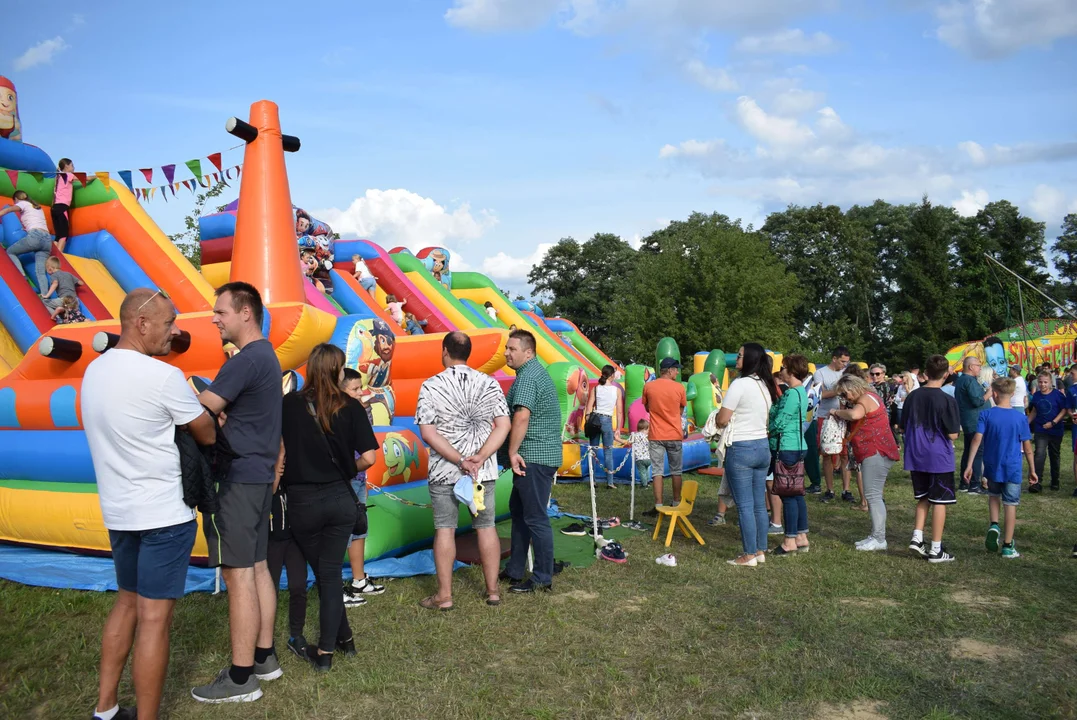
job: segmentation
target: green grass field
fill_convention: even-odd
[[[197,593],[178,603],[163,718],[666,718],[699,717],[875,720],[881,718],[1077,718],[1077,622],[1073,621],[1077,563],[1069,554],[1077,536],[1070,455],[1065,461],[1062,492],[1022,497],[1016,542],[1024,558],[1007,562],[984,551],[987,498],[961,496],[949,517],[945,542],[958,561],[934,567],[908,553],[913,503],[907,474],[895,468],[887,485],[889,552],[857,553],[851,543],[867,535],[869,517],[843,503],[809,499],[812,551],[789,558],[772,557],[756,570],[725,565],[739,550],[738,526],[706,527],[716,505],[716,480],[706,477],[694,517],[707,546],[675,536],[676,569],[654,564],[663,547],[642,532],[625,542],[629,564],[598,563],[585,570],[567,570],[556,578],[554,594],[510,598],[499,609],[484,606],[478,569],[457,573],[455,613],[430,613],[416,604],[433,589],[432,577],[393,581],[385,594],[350,612],[361,657],[337,660],[333,673],[319,677],[284,650],[285,620],[278,614],[278,640],[285,677],[262,685],[266,696],[255,704],[207,707],[192,700],[188,692],[229,662],[226,599]],[[89,718],[95,699],[99,630],[113,598],[108,594],[40,589],[0,582],[0,706],[4,718]],[[554,493],[564,509],[589,513],[586,485],[560,485]],[[627,516],[628,489],[599,489],[599,514]],[[308,638],[316,634],[316,593],[308,620]],[[129,678],[125,678],[120,697],[133,701]]]

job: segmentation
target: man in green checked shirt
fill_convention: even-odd
[[[551,589],[554,562],[553,533],[547,512],[547,507],[555,475],[562,462],[561,427],[561,413],[556,391],[548,372],[536,358],[536,344],[534,336],[529,331],[515,330],[510,335],[505,352],[507,365],[517,372],[515,380],[507,395],[511,424],[506,457],[502,457],[503,464],[511,466],[513,473],[513,487],[508,505],[512,522],[510,559],[500,577],[513,583],[509,590],[514,593],[528,593]],[[532,577],[524,580],[528,547],[533,547],[534,557]]]

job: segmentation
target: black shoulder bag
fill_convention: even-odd
[[[340,466],[319,421],[313,404],[308,399],[307,404],[308,411],[317,428],[326,452],[333,465],[338,471],[354,501],[356,510],[356,520],[352,531],[352,535],[365,535],[368,530],[367,508],[365,502],[360,501],[351,484],[354,475],[349,476],[346,470]]]

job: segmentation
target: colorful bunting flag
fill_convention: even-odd
[[[201,176],[201,162],[198,158],[193,160],[190,160],[185,163],[191,172],[194,177],[197,178]]]
[[[33,171],[29,173],[37,182],[42,182],[44,178],[44,174],[41,172]]]
[[[215,183],[219,182],[219,178],[218,173],[212,173],[212,175],[214,183]]]
[[[106,171],[107,172],[95,172],[95,176],[102,184],[106,190],[110,189],[110,173]]]
[[[186,180],[182,181],[183,186],[193,193],[193,188],[189,180]]]
[[[168,202],[168,195],[167,190],[169,186],[167,185],[163,185],[159,187],[162,194],[163,199],[167,202]]]
[[[13,189],[17,188],[19,172],[16,170],[6,170],[6,173],[11,183]]]
[[[118,172],[124,184],[125,183],[129,190],[134,191],[132,180],[132,172],[129,170],[122,170]]]
[[[222,153],[217,152],[212,154],[207,157],[213,165],[220,171],[222,167]]]
[[[87,183],[88,175],[84,172],[75,172],[74,175],[84,187]]]
[[[162,166],[162,170],[168,183],[171,184],[174,179],[175,170],[176,164],[170,164]]]
[[[153,170],[150,168],[145,169],[140,169],[140,171],[144,176],[147,183],[152,183]]]
[[[151,188],[149,188],[149,199],[152,200],[157,190],[156,186]]]

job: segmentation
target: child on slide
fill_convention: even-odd
[[[66,297],[75,298],[77,308],[77,299],[76,286],[83,285],[81,281],[73,275],[61,270],[61,264],[58,257],[49,257],[45,263],[50,283],[46,292],[42,294],[43,301],[50,310],[50,314],[55,318],[60,311],[63,301]]]
[[[86,322],[86,318],[81,311],[77,298],[73,296],[64,296],[59,307],[53,316],[53,318],[57,324],[70,324],[80,322]]]
[[[389,294],[386,298],[386,309],[394,321],[399,325],[403,326],[405,320],[403,308],[407,301],[406,299],[398,301],[395,295]]]
[[[424,328],[427,324],[426,320],[418,320],[415,315],[411,313],[405,313],[406,321],[405,329],[409,335],[421,335],[425,334]]]
[[[371,294],[371,296],[375,296],[376,292],[376,285],[377,277],[372,274],[361,255],[356,254],[351,257],[355,268],[352,276],[358,281],[362,288]]]
[[[38,293],[43,295],[46,288],[46,261],[51,253],[53,237],[49,232],[45,216],[40,205],[32,201],[24,191],[15,191],[12,196],[14,204],[0,210],[0,217],[11,212],[18,212],[23,226],[26,232],[26,236],[8,247],[6,252],[16,267],[25,273],[19,258],[21,254],[33,252],[35,256],[34,263]]]
[[[72,202],[73,184],[78,181],[75,175],[73,162],[68,158],[62,158],[58,164],[58,171],[55,182],[54,196],[51,213],[56,241],[60,252],[64,252],[66,243],[70,236],[70,206]],[[83,187],[93,181],[89,180]]]

